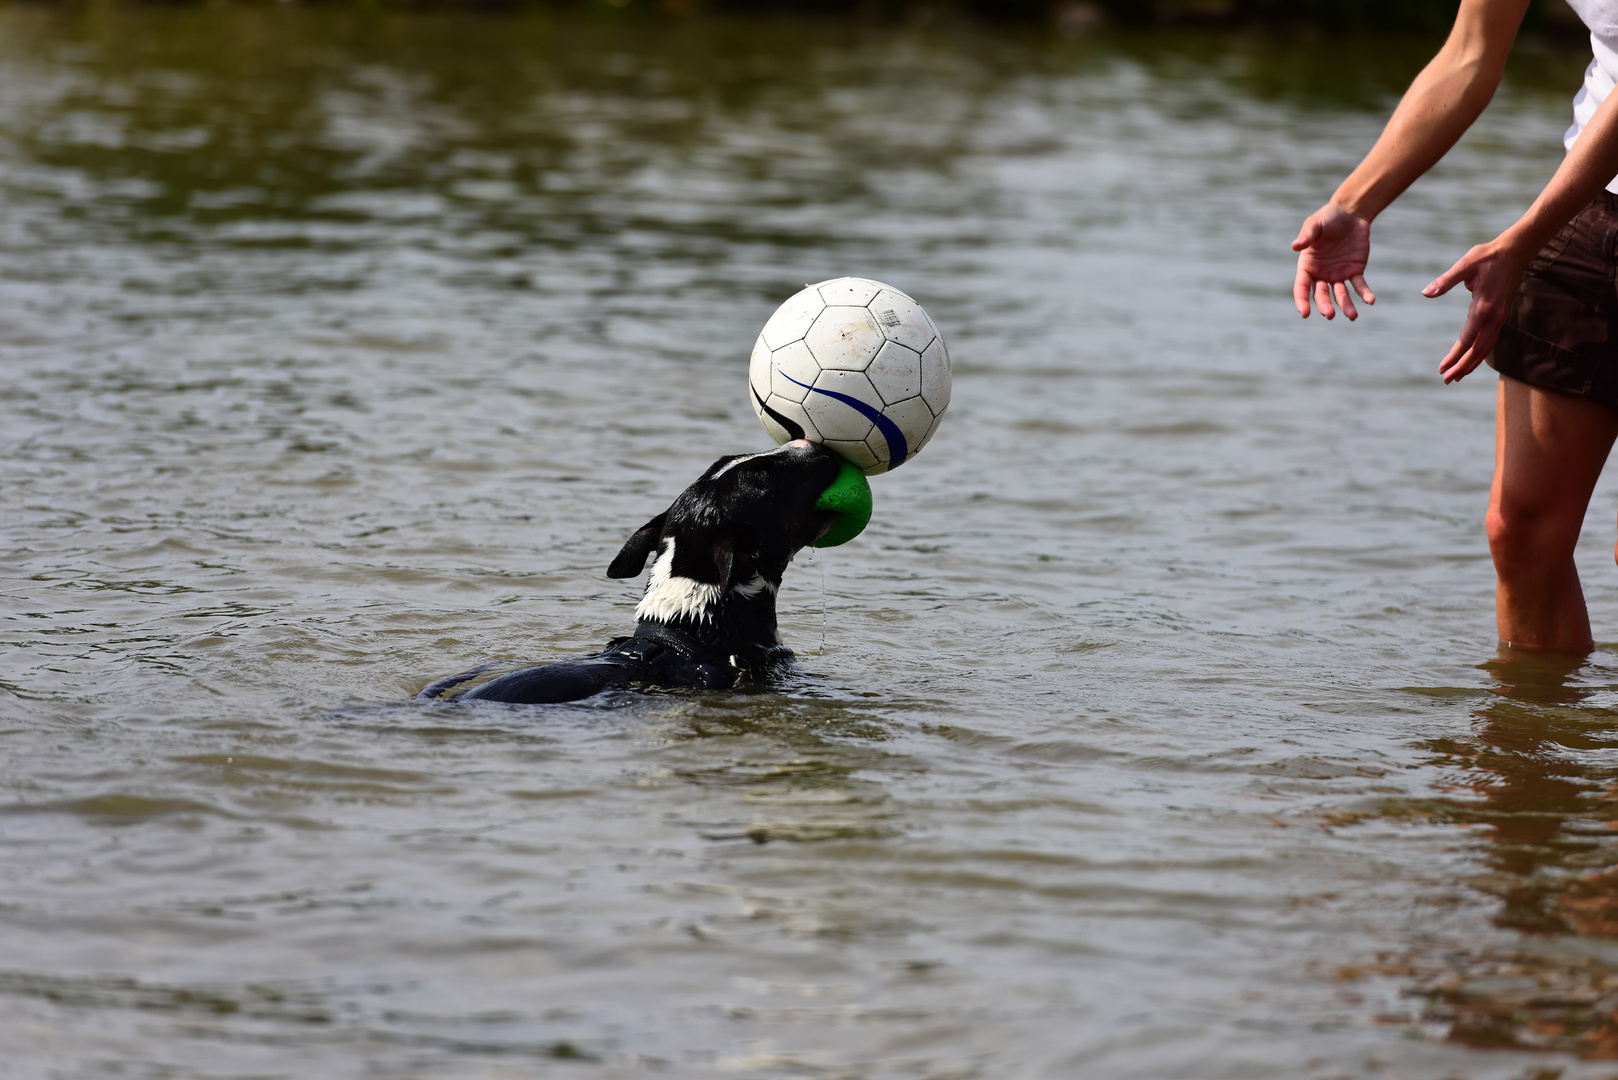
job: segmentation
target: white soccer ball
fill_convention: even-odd
[[[936,431],[950,400],[951,376],[945,343],[925,311],[911,297],[881,282],[845,276],[808,286],[784,302],[767,322],[755,345],[750,362],[750,400],[764,427],[778,445],[799,437],[828,446],[870,476],[898,467],[921,450]]]

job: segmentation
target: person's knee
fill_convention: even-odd
[[[1582,525],[1582,515],[1502,501],[1491,506],[1485,522],[1490,549],[1497,570],[1503,578],[1533,573],[1552,566],[1558,566],[1572,557]]]

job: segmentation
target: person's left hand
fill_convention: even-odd
[[[1445,383],[1457,382],[1477,367],[1491,352],[1512,306],[1524,271],[1533,253],[1524,254],[1502,237],[1471,249],[1447,271],[1421,291],[1430,298],[1443,295],[1462,282],[1473,295],[1459,336],[1438,367]]]

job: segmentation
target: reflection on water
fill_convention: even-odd
[[[1353,328],[1293,316],[1286,241],[1364,147],[1431,43],[1177,35],[1058,37],[1024,29],[614,17],[603,11],[418,16],[280,6],[240,10],[0,7],[0,621],[0,1043],[24,1076],[513,1076],[564,1068],[586,1075],[1197,1078],[1609,1076],[1614,925],[1606,844],[1612,679],[1606,653],[1568,673],[1515,656],[1479,670],[1492,636],[1492,577],[1482,535],[1494,398],[1482,376],[1447,390],[1432,375],[1462,308],[1414,298],[1435,271],[1516,214],[1554,167],[1582,56],[1526,52],[1478,131],[1383,219],[1372,279],[1383,301]],[[801,559],[782,590],[783,633],[805,661],[801,677],[757,693],[620,695],[558,709],[446,708],[406,700],[425,681],[497,655],[574,656],[626,631],[636,596],[603,572],[625,537],[720,453],[763,447],[742,387],[757,326],[800,284],[848,272],[895,281],[919,296],[950,336],[957,383],[949,421],[918,461],[876,485],[877,516],[857,543]],[[1599,635],[1618,633],[1608,483],[1598,493],[1582,571]]]
[[[1481,666],[1492,679],[1484,703],[1474,710],[1470,734],[1426,740],[1434,764],[1445,772],[1432,800],[1383,808],[1382,813],[1466,826],[1479,841],[1480,869],[1466,884],[1500,902],[1492,922],[1527,936],[1519,948],[1456,949],[1441,956],[1422,950],[1374,966],[1373,971],[1414,977],[1413,994],[1431,1001],[1424,1019],[1444,1024],[1448,1038],[1471,1046],[1566,1049],[1597,1060],[1618,1059],[1618,955],[1580,941],[1618,938],[1618,812],[1618,715],[1609,705],[1618,700],[1605,665],[1502,646],[1498,658]]]
[[[1477,884],[1502,900],[1499,925],[1532,933],[1579,933],[1614,937],[1612,906],[1618,895],[1606,897],[1611,868],[1618,863],[1618,846],[1613,841],[1618,764],[1618,713],[1603,704],[1615,701],[1614,688],[1569,681],[1583,664],[1506,650],[1500,659],[1484,666],[1495,681],[1497,698],[1476,711],[1472,738],[1432,740],[1433,759],[1470,798],[1444,800],[1452,821],[1483,827],[1490,842],[1487,861],[1491,874]]]

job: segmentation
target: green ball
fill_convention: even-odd
[[[851,540],[861,533],[871,519],[873,508],[871,488],[863,472],[845,459],[835,480],[821,495],[815,504],[817,509],[836,512],[839,516],[837,521],[825,535],[814,541],[814,547],[838,546]]]

